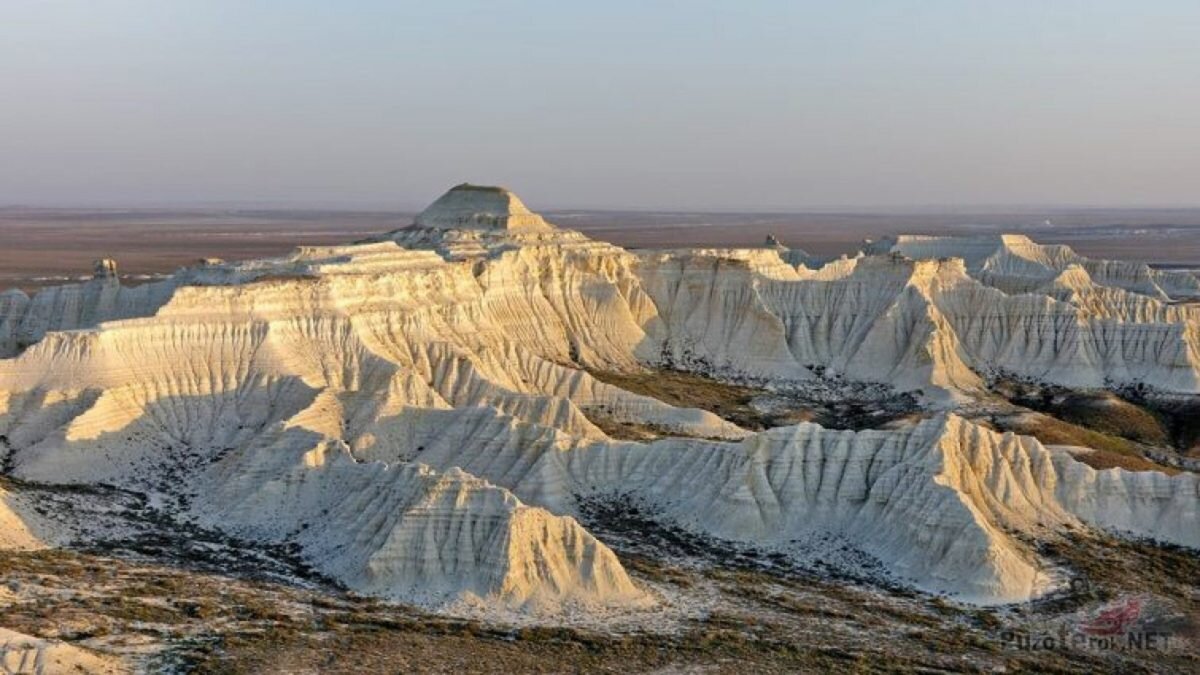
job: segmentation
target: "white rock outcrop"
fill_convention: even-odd
[[[1200,393],[1200,324],[1195,307],[1173,302],[1190,293],[1196,278],[1095,261],[1011,239],[892,242],[881,252],[807,267],[808,257],[777,248],[631,252],[547,224],[505,189],[458,186],[418,217],[415,225],[359,244],[301,248],[288,257],[233,263],[214,261],[132,289],[109,278],[0,298],[0,432],[14,476],[42,483],[101,483],[163,494],[187,518],[243,537],[296,544],[317,568],[364,592],[437,606],[467,596],[524,608],[642,606],[652,601],[631,581],[612,552],[577,522],[581,497],[638,499],[662,517],[706,535],[785,548],[794,540],[824,534],[840,537],[920,587],[990,602],[1032,597],[1052,583],[1044,562],[1023,541],[1066,522],[1200,546],[1196,476],[1094,471],[1027,438],[996,434],[949,414],[901,431],[840,432],[807,424],[752,434],[706,411],[679,408],[596,381],[586,369],[625,371],[661,364],[784,385],[829,375],[888,384],[943,404],[974,396],[990,371],[1001,370],[1073,386],[1143,383],[1180,394]],[[682,436],[645,444],[611,440],[593,421],[598,416],[664,429]],[[17,531],[21,521],[0,513],[0,527]]]
[[[1093,527],[1200,548],[1200,481],[1193,473],[1169,477],[1157,472],[1096,471],[1027,437],[994,432],[953,415],[945,415],[896,431],[832,431],[813,424],[776,428],[731,444],[678,438],[648,443],[614,443],[569,437],[509,421],[491,411],[413,413],[382,420],[371,432],[375,442],[363,456],[394,461],[396,448],[416,446],[422,449],[405,457],[434,466],[457,466],[512,489],[521,498],[559,512],[573,513],[578,498],[598,496],[637,501],[676,523],[705,534],[756,545],[778,545],[823,534],[834,534],[881,560],[895,574],[929,590],[946,591],[979,601],[1017,601],[1040,594],[1053,582],[1046,565],[1015,534],[1038,537],[1067,524]],[[449,432],[452,415],[465,415],[475,438],[463,439],[461,428]]]
[[[873,253],[895,253],[914,259],[961,258],[972,275],[985,283],[1010,293],[1030,292],[1072,266],[1082,267],[1099,285],[1117,288],[1162,300],[1200,298],[1200,282],[1194,274],[1184,271],[1156,270],[1141,262],[1091,260],[1077,254],[1067,246],[1038,244],[1025,235],[1006,234],[977,236],[933,236],[905,235],[882,239],[867,246],[866,251]]]
[[[813,367],[859,380],[887,382],[900,389],[924,391],[930,398],[954,398],[979,389],[982,377],[997,370],[1069,386],[1094,387],[1145,384],[1167,391],[1192,394],[1200,392],[1200,305],[1175,304],[1115,287],[1084,283],[1080,266],[1031,278],[1024,283],[1042,291],[1009,293],[973,277],[965,259],[944,257],[917,260],[895,253],[835,261],[819,269],[781,266],[773,251],[763,250],[750,257],[700,251],[646,255],[639,270],[640,281],[659,311],[646,328],[655,341],[639,353],[650,360],[656,353],[671,364],[771,379],[809,377]]]
[[[417,216],[415,222],[417,226],[444,229],[469,228],[479,228],[515,231],[548,231],[551,227],[537,214],[530,211],[516,195],[506,189],[492,186],[481,186],[464,183],[452,188]]]

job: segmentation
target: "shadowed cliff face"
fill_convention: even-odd
[[[782,390],[875,384],[879,396],[912,391],[934,408],[965,406],[987,396],[986,377],[995,369],[1069,386],[1145,384],[1187,396],[1200,391],[1200,323],[1195,309],[1171,304],[1199,288],[1190,276],[1087,261],[1060,247],[1042,248],[1023,238],[896,241],[886,251],[824,263],[781,249],[631,252],[547,225],[508,191],[459,186],[438,201],[411,227],[355,245],[303,248],[284,258],[196,266],[158,283],[127,290],[111,278],[7,299],[0,311],[0,426],[12,475],[38,483],[109,484],[155,494],[179,516],[250,539],[295,544],[318,570],[364,593],[440,606],[468,598],[536,611],[610,607],[643,608],[659,602],[633,584],[612,552],[574,520],[581,501],[599,496],[636,500],[661,518],[706,536],[788,549],[805,538],[836,535],[881,563],[896,581],[988,603],[1036,597],[1057,583],[1029,543],[1063,525],[1111,528],[1198,547],[1196,476],[1094,471],[1030,438],[997,434],[950,413],[892,430],[832,431],[807,423],[752,433],[710,411],[676,406],[596,380],[587,370],[635,373],[647,365],[666,366]],[[648,443],[616,442],[591,420],[598,416],[675,436]]]

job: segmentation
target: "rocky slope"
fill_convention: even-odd
[[[658,601],[632,582],[613,553],[578,523],[580,500],[599,498],[644,503],[659,517],[701,534],[796,554],[804,540],[828,535],[882,564],[896,580],[985,602],[1030,598],[1054,585],[1055,574],[1028,543],[1064,525],[1110,529],[1200,548],[1200,492],[1195,476],[1092,470],[1030,438],[997,434],[947,412],[908,428],[844,433],[805,424],[753,434],[704,410],[678,408],[598,381],[586,370],[631,371],[648,365],[675,367],[787,389],[819,382],[873,382],[921,394],[932,407],[948,408],[982,393],[986,376],[998,370],[1070,386],[1148,385],[1184,396],[1200,392],[1200,310],[1185,303],[1200,287],[1193,276],[1081,259],[1062,247],[1040,247],[1024,238],[949,240],[903,238],[824,265],[780,249],[629,252],[547,224],[504,189],[460,185],[434,203],[413,226],[352,245],[305,248],[279,259],[197,265],[160,282],[122,288],[104,264],[90,283],[0,296],[0,459],[15,478],[36,483],[106,485],[153,495],[175,518],[250,540],[295,545],[316,569],[363,593],[439,606],[466,598],[530,609],[644,607]],[[645,444],[612,440],[592,420],[599,417],[653,427],[676,437]],[[0,497],[0,543],[20,546],[26,521]]]

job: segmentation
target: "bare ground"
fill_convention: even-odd
[[[379,602],[327,587],[311,588],[161,564],[65,551],[18,553],[0,558],[0,588],[7,590],[0,624],[18,631],[119,655],[153,672],[235,673],[488,672],[935,672],[1196,672],[1197,557],[1171,549],[1073,536],[1048,553],[1075,567],[1087,581],[1074,590],[1032,605],[988,609],[957,605],[935,597],[878,588],[760,565],[715,550],[664,561],[617,549],[634,577],[645,585],[680,596],[702,596],[710,608],[677,630],[608,632],[565,627],[505,626],[431,615],[415,608]],[[1023,648],[1011,634],[1071,623],[1075,615],[1131,595],[1149,596],[1160,610],[1158,627],[1175,642],[1158,650],[1083,648],[1038,651]]]

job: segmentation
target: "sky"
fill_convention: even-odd
[[[503,1],[113,0],[47,1],[1,0],[0,5],[0,204],[51,205],[247,204],[381,208],[418,208],[459,181],[506,185],[534,208],[797,210],[818,207],[1023,205],[1200,206],[1200,3],[1193,0],[795,1]]]

